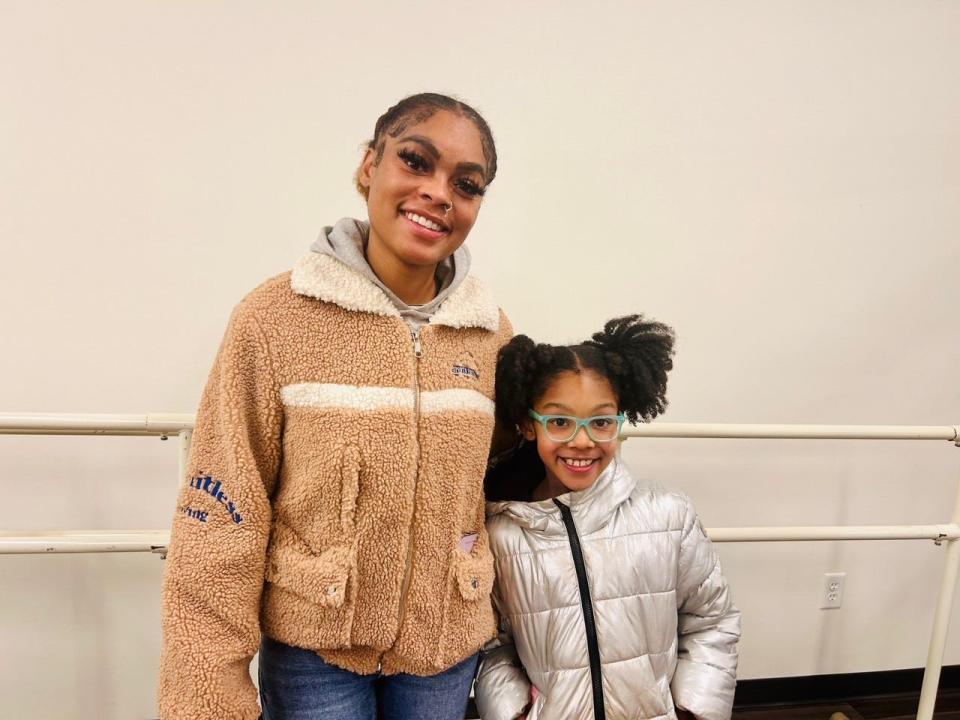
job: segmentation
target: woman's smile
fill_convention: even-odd
[[[441,222],[434,216],[429,214],[424,211],[414,212],[405,210],[401,210],[401,214],[410,224],[413,231],[419,236],[429,240],[435,240],[443,237],[449,233],[449,228]]]

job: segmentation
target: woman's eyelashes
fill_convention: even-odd
[[[416,172],[422,172],[427,170],[430,166],[427,160],[420,154],[410,149],[405,148],[401,148],[398,152],[399,157],[410,169]]]
[[[399,148],[398,155],[402,162],[412,171],[416,173],[424,173],[429,172],[432,168],[431,162],[418,152],[408,148]],[[485,188],[474,180],[469,178],[458,178],[453,183],[455,188],[461,193],[470,197],[482,197],[485,192]]]
[[[459,179],[455,184],[458,190],[469,196],[478,197],[484,196],[485,188],[481,186],[472,180],[468,179]]]

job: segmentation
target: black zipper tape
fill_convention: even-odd
[[[592,601],[580,541],[570,508],[556,499],[553,500],[559,509],[568,535],[577,576],[585,626],[591,674],[595,720],[605,720],[605,709],[602,684],[601,664]]]

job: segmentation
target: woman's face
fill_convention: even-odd
[[[378,161],[376,149],[368,150],[360,169],[359,183],[368,190],[367,200],[370,223],[370,244],[405,266],[413,268],[434,267],[453,253],[465,240],[477,217],[486,183],[486,162],[483,152],[480,133],[471,120],[445,110],[439,110],[423,122],[407,125],[395,138],[386,133],[383,151]]]

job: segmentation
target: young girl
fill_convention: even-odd
[[[497,352],[512,334],[509,323],[469,271],[465,242],[498,166],[491,130],[477,111],[450,97],[429,93],[407,97],[381,116],[355,178],[370,220],[343,219],[327,229],[292,270],[255,288],[235,309],[199,406],[187,477],[178,499],[164,581],[159,706],[163,720],[254,720],[262,713],[248,667],[258,649],[263,720],[423,720],[462,720],[480,649],[497,630],[491,605],[492,561],[486,541],[482,487],[493,427],[493,382]]]
[[[475,693],[482,720],[564,720],[675,719],[723,720],[731,717],[740,624],[715,552],[686,496],[637,482],[618,455],[618,436],[624,421],[650,420],[664,410],[667,373],[672,368],[673,334],[670,328],[636,315],[612,320],[591,341],[568,347],[537,344],[521,334],[504,347],[498,359],[496,394],[498,419],[507,427],[518,427],[523,439],[519,447],[487,474],[487,526],[496,569],[494,601],[501,618],[501,634],[484,655]]]

